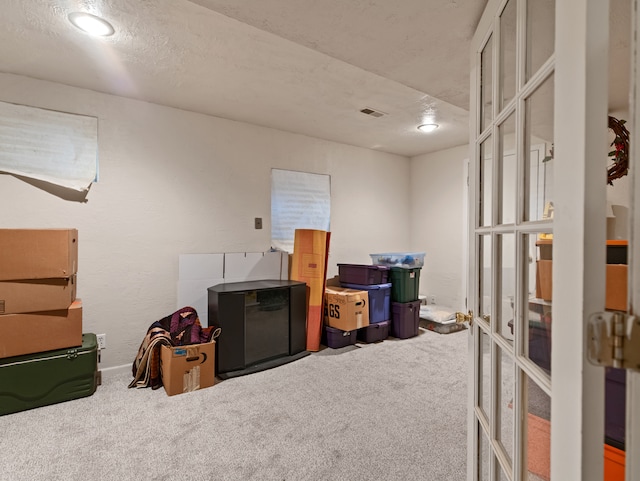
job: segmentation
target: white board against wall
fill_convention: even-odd
[[[179,259],[179,271],[177,305],[177,309],[188,306],[193,307],[196,311],[203,326],[208,326],[208,288],[223,283],[270,279],[271,280],[288,280],[288,254],[284,252],[258,252],[256,253],[223,253],[201,254],[180,254]]]
[[[3,102],[0,102],[0,171],[12,174],[44,181],[82,192],[86,192],[97,176],[97,118],[54,111]]]

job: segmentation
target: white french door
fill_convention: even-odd
[[[604,368],[591,365],[586,359],[587,331],[585,320],[590,313],[604,310],[606,215],[607,104],[609,4],[608,0],[489,0],[471,45],[471,77],[468,306],[473,318],[470,334],[468,480],[603,480],[604,458]],[[532,156],[532,146],[543,145],[543,156]]]

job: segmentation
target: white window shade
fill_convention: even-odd
[[[0,171],[7,173],[40,180],[82,192],[87,191],[97,175],[97,118],[54,111],[31,107],[0,102]]]
[[[271,206],[271,229],[272,247],[289,252],[293,252],[295,229],[313,229],[330,231],[330,175],[325,175],[276,169],[272,169],[271,173],[272,181]]]

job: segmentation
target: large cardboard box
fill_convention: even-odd
[[[68,309],[26,313],[0,315],[0,358],[4,358],[27,354],[37,353],[57,349],[61,349],[82,346],[82,301],[77,298]]]
[[[327,273],[327,262],[330,240],[330,232],[311,229],[296,229],[294,239],[294,250],[291,261],[290,279],[307,283],[308,289],[307,314],[307,338],[306,349],[313,352],[319,351],[322,333],[324,290]]]
[[[626,264],[606,264],[606,286],[605,309],[627,311],[627,275],[628,269]],[[552,301],[552,267],[553,261],[549,260],[537,260],[536,285],[536,297],[548,301]]]
[[[368,292],[349,288],[335,287],[326,286],[325,291],[325,322],[328,326],[345,331],[350,331],[368,326],[369,322]]]
[[[8,314],[47,311],[53,310],[68,309],[76,298],[76,275],[66,278],[36,279],[4,281],[0,281],[0,314]]]
[[[162,380],[166,393],[170,396],[194,391],[215,385],[215,339],[210,342],[206,343],[172,347],[162,345],[160,355],[160,368]]]
[[[0,229],[0,280],[63,278],[69,277],[77,273],[78,261],[78,231],[74,229]]]

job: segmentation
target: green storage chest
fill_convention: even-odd
[[[8,358],[0,359],[0,415],[8,414],[92,395],[97,387],[98,373],[97,340],[95,334],[83,334],[82,346]]]
[[[415,301],[419,299],[419,281],[421,268],[413,268],[391,267],[390,271],[392,287],[391,290],[391,298],[392,302],[403,303]]]

